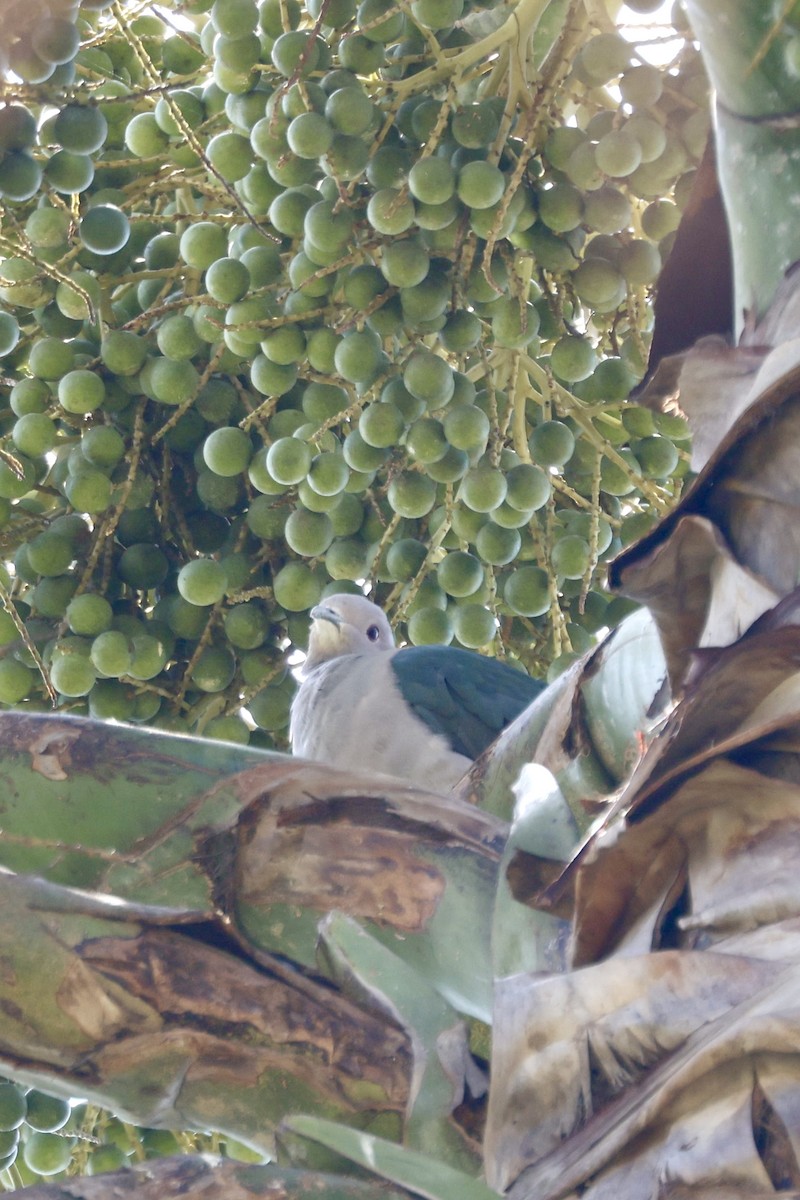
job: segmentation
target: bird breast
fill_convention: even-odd
[[[347,656],[324,663],[310,671],[298,690],[292,706],[290,732],[293,754],[347,769],[370,770],[390,775],[432,790],[448,792],[472,764],[468,758],[453,751],[444,737],[431,731],[406,704],[398,687],[391,665],[392,653],[377,655]]]

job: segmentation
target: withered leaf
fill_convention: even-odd
[[[659,1125],[656,1153],[667,1157],[674,1152],[663,1140],[674,1121],[672,1106],[703,1114],[695,1089],[706,1074],[734,1063],[757,1045],[774,1052],[791,1037],[789,1016],[772,1029],[768,1014],[785,1003],[798,979],[797,967],[711,953],[674,952],[615,959],[557,978],[518,977],[500,983],[497,997],[494,1068],[486,1137],[487,1173],[490,1184],[504,1191],[518,1178],[510,1193],[517,1200],[555,1200],[627,1155],[636,1159],[638,1139],[646,1129]],[[634,1190],[620,1193],[634,1200]],[[760,1183],[769,1182],[762,1170]]]
[[[800,521],[796,520],[800,498],[800,340],[795,339],[774,349],[763,363],[740,416],[724,435],[675,510],[642,540],[616,558],[609,572],[612,586],[652,604],[666,641],[674,684],[679,681],[689,653],[700,643],[715,590],[713,576],[728,550],[742,571],[737,583],[745,598],[740,618],[730,604],[728,624],[714,635],[730,642],[736,635],[736,626],[767,607],[771,592],[777,599],[793,591],[800,576]],[[694,525],[684,526],[689,517],[709,520],[718,532],[716,539],[706,532],[705,580],[703,576],[703,541]],[[670,606],[668,574],[672,570],[673,601]],[[680,540],[668,550],[667,544],[677,536]]]

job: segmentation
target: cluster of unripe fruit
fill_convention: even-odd
[[[67,1175],[98,1175],[151,1159],[185,1152],[190,1148],[196,1152],[207,1150],[246,1162],[262,1162],[262,1157],[234,1140],[199,1134],[182,1134],[178,1136],[167,1130],[135,1127],[86,1102],[71,1101],[0,1078],[0,1177],[5,1191],[63,1178]]]
[[[2,17],[11,49],[0,117],[0,372],[0,542],[5,610],[0,613],[0,702],[13,705],[58,702],[72,710],[246,741],[279,745],[293,686],[285,671],[287,650],[304,642],[309,610],[324,592],[375,582],[377,597],[402,613],[408,638],[506,652],[535,672],[580,650],[626,610],[602,591],[604,563],[674,499],[686,468],[686,424],[625,401],[645,367],[649,293],[669,248],[705,136],[705,81],[689,46],[667,74],[643,61],[617,33],[591,31],[575,65],[563,68],[549,109],[532,112],[506,96],[481,58],[482,7],[462,0],[327,0],[194,0],[177,7],[174,30],[151,15],[120,21],[105,0],[49,2],[38,36],[14,31],[15,4]]]

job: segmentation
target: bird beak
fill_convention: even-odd
[[[332,624],[338,628],[343,622],[342,617],[332,609],[323,604],[312,607],[310,614],[312,620],[317,620],[326,621]]]
[[[311,608],[311,620],[307,658],[304,665],[304,674],[321,663],[339,655],[342,650],[340,629],[345,624],[340,615],[324,603]]]

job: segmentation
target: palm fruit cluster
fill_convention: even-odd
[[[537,673],[558,669],[626,611],[603,591],[604,563],[673,503],[687,470],[686,424],[626,401],[645,368],[653,287],[674,235],[707,134],[707,84],[690,37],[680,29],[668,67],[656,68],[593,7],[593,23],[560,0],[508,8],[461,0],[189,0],[150,11],[106,0],[38,0],[13,1],[0,13],[5,58],[0,118],[0,704],[63,709],[269,746],[282,743],[293,687],[286,658],[306,641],[309,609],[327,592],[358,588],[367,579],[412,643],[449,642],[504,656]]]
[[[132,1126],[93,1104],[60,1098],[9,1080],[0,1079],[0,1180],[4,1191],[78,1175],[98,1175],[153,1158],[188,1152],[221,1154],[242,1161],[263,1162],[258,1154],[234,1140],[213,1134],[175,1133],[165,1130]]]

